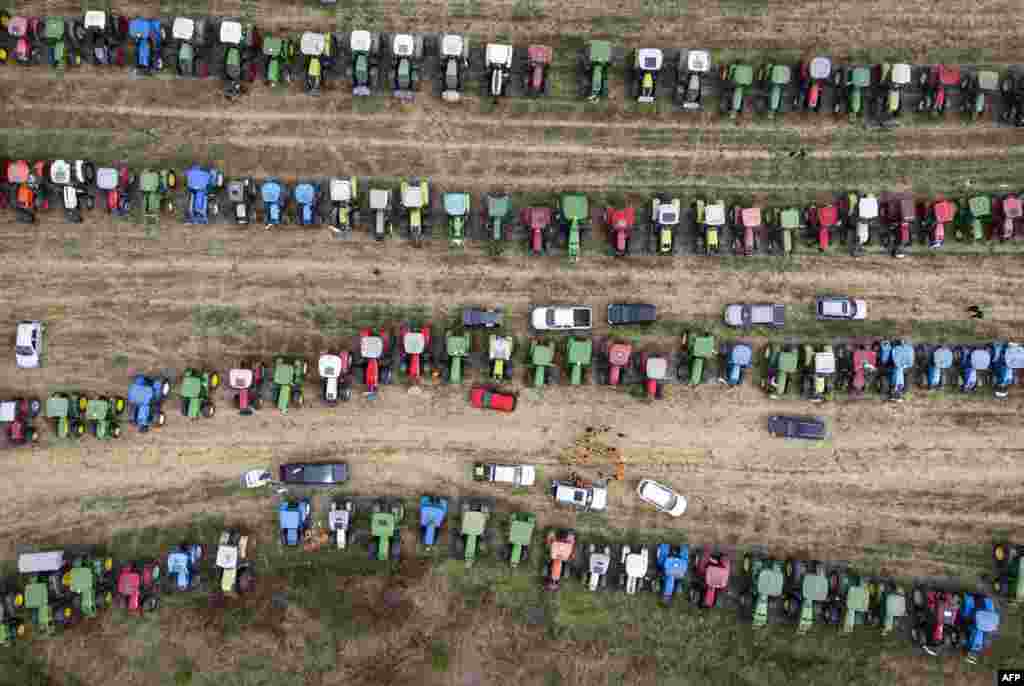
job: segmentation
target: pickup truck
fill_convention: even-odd
[[[531,315],[531,324],[533,329],[539,331],[551,330],[558,331],[588,330],[592,329],[593,312],[591,307],[581,306],[545,306],[533,308]]]
[[[568,505],[582,510],[593,511],[604,511],[607,506],[607,489],[605,484],[601,482],[587,485],[582,485],[574,481],[552,481],[551,492],[557,505]]]
[[[535,481],[535,467],[531,465],[514,465],[478,463],[474,465],[473,476],[474,480],[510,484],[517,486],[532,486]]]
[[[503,319],[503,312],[501,308],[493,309],[474,308],[465,308],[463,311],[463,326],[467,328],[478,328],[476,327],[490,328],[501,326]]]
[[[784,326],[785,322],[785,306],[781,304],[747,304],[731,304],[726,307],[724,318],[726,325],[733,327],[742,327],[763,326],[777,328]]]

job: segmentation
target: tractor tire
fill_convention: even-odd
[[[207,61],[201,58],[196,58],[194,62],[194,70],[196,77],[205,79],[209,77],[210,71],[209,65]]]
[[[120,438],[122,434],[120,426],[115,424],[111,427],[110,432],[110,437],[114,439]]]
[[[689,589],[688,595],[690,601],[694,606],[699,606],[701,599],[701,594],[699,589],[695,585]]]
[[[293,402],[296,408],[301,408],[304,400],[303,392],[297,390],[293,397]]]
[[[95,206],[95,198],[90,194],[86,194],[83,199],[83,204],[85,208],[89,210],[93,210]]]
[[[345,402],[350,401],[352,396],[352,389],[348,387],[344,387],[341,391],[339,395],[340,399]]]
[[[521,550],[521,562],[526,562],[529,560],[529,556],[530,546],[523,546]]]
[[[255,575],[253,571],[249,566],[239,570],[236,582],[236,590],[241,594],[248,593],[255,589],[256,582]]]
[[[393,539],[390,545],[390,555],[391,559],[395,560],[399,560],[401,556],[401,542],[397,537]]]
[[[215,389],[219,387],[221,383],[221,378],[218,373],[215,372],[210,375],[209,381],[209,385],[211,390]]]
[[[370,560],[376,560],[377,554],[378,544],[376,540],[372,540],[368,545],[369,557]]]
[[[253,409],[257,410],[261,409],[263,405],[263,398],[258,396],[253,398],[250,404]]]
[[[157,427],[161,427],[165,425],[166,421],[166,416],[164,412],[159,412],[155,418],[154,425]]]
[[[170,394],[171,386],[170,381],[164,381],[161,387],[161,397],[166,398]]]
[[[215,414],[215,406],[212,402],[208,402],[203,405],[201,411],[203,417],[208,418],[212,418]]]
[[[160,604],[159,596],[155,595],[149,595],[144,597],[141,603],[142,610],[149,612],[155,611],[159,608]]]
[[[1008,551],[1006,545],[1002,544],[997,544],[993,546],[993,559],[997,562],[1002,563],[1007,561],[1009,557]]]

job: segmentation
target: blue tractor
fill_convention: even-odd
[[[180,545],[170,552],[167,557],[167,572],[173,589],[179,591],[194,590],[198,588],[202,577],[199,572],[199,566],[205,551],[202,545],[192,544],[190,545]]]
[[[163,377],[147,377],[143,375],[137,375],[130,385],[127,398],[130,421],[138,427],[140,431],[145,432],[154,426],[159,427],[164,425],[166,418],[161,408],[163,400],[169,395],[171,388],[170,381]]]
[[[263,182],[260,189],[261,196],[264,206],[264,210],[265,220],[267,228],[278,225],[284,222],[284,212],[287,199],[283,185],[276,179],[270,178]]]
[[[431,546],[436,543],[438,530],[443,526],[448,512],[448,502],[445,498],[429,496],[422,496],[420,502],[420,514],[421,540],[424,546]]]
[[[719,380],[731,386],[736,386],[742,383],[745,370],[751,367],[752,361],[752,349],[750,345],[743,343],[736,343],[727,351],[726,358],[725,377]]]
[[[300,544],[308,524],[311,508],[310,502],[307,498],[293,502],[282,502],[279,506],[279,521],[282,543],[287,546],[296,546]]]
[[[205,169],[194,165],[185,172],[188,195],[188,201],[185,212],[185,224],[208,224],[211,216],[216,216],[219,212],[219,207],[215,199],[210,196],[223,186],[224,177],[222,173],[215,169]]]
[[[1000,621],[1000,614],[993,601],[990,597],[977,594],[966,593],[963,597],[959,619],[963,626],[964,646],[967,653],[966,660],[973,664],[977,664],[980,655],[986,652],[990,647],[995,634],[999,627]]]
[[[129,36],[135,42],[136,70],[143,73],[163,70],[162,46],[166,38],[166,31],[159,19],[135,18],[129,24]]]
[[[992,343],[991,350],[994,394],[996,398],[1002,399],[1008,397],[1009,387],[1015,383],[1016,370],[1024,368],[1024,347],[1014,343]]]
[[[982,382],[979,376],[979,372],[984,372],[989,370],[991,366],[991,354],[989,350],[982,348],[973,348],[962,346],[957,349],[957,356],[960,368],[959,380],[960,390],[965,393],[974,393]]]
[[[883,385],[887,387],[889,400],[896,401],[902,401],[906,386],[906,371],[914,366],[915,353],[912,345],[901,341],[892,341],[884,340],[879,343],[879,364],[886,372]]]
[[[666,543],[657,545],[656,561],[659,572],[659,584],[662,600],[667,603],[671,601],[676,590],[680,587],[680,582],[687,576],[689,561],[689,549],[687,545],[673,546]]]
[[[296,204],[297,223],[302,226],[318,225],[321,221],[319,207],[321,199],[321,192],[318,184],[303,182],[297,184],[294,189],[294,197]]]
[[[945,346],[940,346],[931,350],[928,361],[928,365],[925,382],[925,387],[931,390],[941,389],[946,385],[945,376],[945,372],[953,366],[953,351],[949,348]]]

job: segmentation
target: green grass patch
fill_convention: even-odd
[[[429,657],[432,670],[439,673],[445,673],[449,670],[450,664],[450,652],[447,643],[441,640],[435,640],[431,642],[429,649]]]
[[[193,330],[196,335],[203,337],[243,337],[251,335],[256,327],[242,316],[240,307],[232,305],[195,305],[192,312],[193,324]]]
[[[97,496],[82,498],[80,504],[80,511],[83,513],[97,513],[120,512],[127,508],[127,502],[126,498],[118,496]]]

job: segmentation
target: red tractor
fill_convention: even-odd
[[[650,400],[663,398],[663,385],[668,376],[669,362],[667,356],[661,354],[645,353],[641,355],[641,368],[643,372],[646,397]]]
[[[409,324],[403,324],[400,328],[400,341],[402,349],[401,370],[411,379],[420,379],[426,367],[424,358],[426,351],[430,349],[431,335],[430,325],[414,330]]]
[[[392,376],[392,370],[387,358],[392,347],[389,335],[380,330],[364,329],[360,331],[360,355],[365,367],[365,383],[367,387],[367,397],[372,400],[377,398],[377,392],[380,384],[390,384]]]
[[[805,223],[816,232],[818,249],[823,252],[830,248],[832,231],[839,225],[839,208],[834,203],[820,207],[814,206],[809,207],[805,215]]]
[[[22,398],[8,401],[0,402],[0,422],[6,423],[5,434],[7,444],[13,446],[20,446],[37,442],[39,437],[38,430],[31,425],[32,420],[40,414],[41,404],[39,400]]]
[[[34,223],[36,211],[48,208],[48,203],[42,183],[46,176],[46,163],[41,161],[31,165],[26,160],[9,161],[6,168],[6,183],[13,188],[13,197],[16,220],[23,223]]]
[[[763,228],[760,208],[744,208],[734,207],[732,211],[733,242],[734,254],[751,257],[758,249],[761,239]]]
[[[612,246],[616,256],[625,256],[629,254],[629,245],[636,218],[636,212],[634,207],[630,206],[622,209],[609,207],[605,209],[604,218],[609,228]]]
[[[234,403],[242,416],[249,416],[262,407],[262,389],[264,381],[267,377],[267,369],[263,364],[256,362],[244,362],[240,368],[229,369],[229,386],[234,392]]]
[[[550,531],[546,538],[550,558],[545,579],[545,590],[556,591],[560,588],[560,583],[563,577],[567,575],[567,567],[575,557],[576,532],[571,530]]]
[[[135,183],[135,175],[131,173],[126,165],[121,164],[116,167],[105,167],[97,170],[96,179],[96,184],[100,192],[101,204],[109,213],[121,216],[127,215],[131,210],[131,190]]]
[[[521,210],[520,221],[527,228],[529,235],[529,249],[531,254],[536,255],[546,254],[547,249],[548,235],[552,219],[552,209],[545,207],[529,207]]]
[[[888,243],[894,257],[904,257],[912,242],[912,233],[914,225],[918,221],[917,206],[911,194],[899,194],[886,204],[888,223],[890,227],[890,233],[885,239]]]
[[[877,368],[878,360],[878,356],[877,351],[868,348],[864,346],[860,346],[852,353],[852,374],[851,389],[854,394],[859,395],[863,394],[868,385],[870,376],[874,374]]]
[[[832,71],[832,63],[828,57],[816,57],[811,60],[801,62],[799,69],[800,85],[796,106],[806,111],[820,112],[823,100],[822,96],[824,89],[830,78]]]
[[[117,578],[117,587],[116,603],[127,610],[139,613],[156,610],[159,606],[160,601],[159,597],[160,565],[156,560],[143,563],[132,563],[121,568]]]
[[[607,378],[608,384],[613,385],[619,385],[621,382],[622,372],[629,367],[631,361],[632,347],[629,343],[617,342],[608,345],[606,351],[609,366]]]
[[[912,598],[915,611],[915,621],[911,631],[913,640],[929,655],[936,656],[950,649],[954,650],[958,648],[962,637],[959,630],[960,598],[959,594],[945,591],[926,590],[915,587]]]
[[[945,225],[952,222],[957,212],[957,207],[953,202],[943,199],[932,203],[928,208],[924,225],[928,230],[928,244],[931,249],[937,249],[943,247],[945,234]]]
[[[525,90],[529,96],[538,96],[547,94],[549,86],[548,75],[548,70],[552,61],[553,51],[551,47],[540,45],[530,45],[527,50],[527,69],[524,78]]]
[[[1004,241],[1013,239],[1016,231],[1016,221],[1022,217],[1022,203],[1020,197],[1013,194],[1011,194],[1003,197],[1002,201],[998,203],[996,208],[1000,227],[999,238]],[[996,222],[992,225],[994,231]]]
[[[17,16],[9,18],[4,28],[11,37],[16,38],[13,55],[16,62],[23,65],[29,65],[42,62],[44,58],[44,50],[42,46],[42,41],[45,31],[45,21],[40,17],[28,17]]]
[[[709,548],[705,548],[696,564],[695,573],[695,578],[689,589],[689,596],[691,603],[702,609],[711,609],[716,606],[720,593],[728,588],[731,569],[731,561],[727,554],[720,552],[712,552]]]
[[[918,103],[918,111],[930,111],[932,115],[937,116],[944,114],[948,105],[948,88],[959,87],[961,80],[961,71],[958,66],[940,65],[934,66],[922,73],[920,80],[923,96]]]

